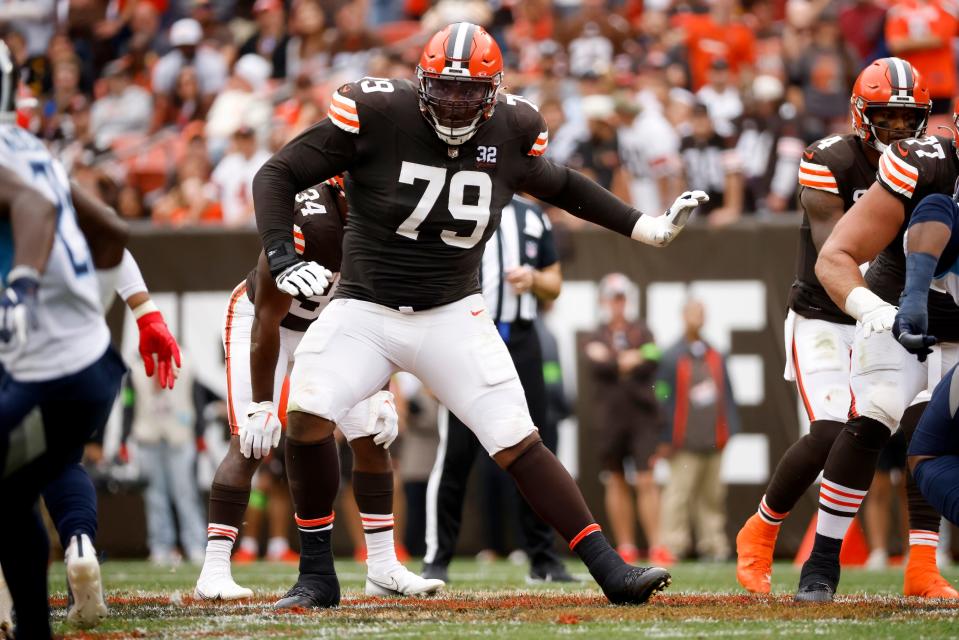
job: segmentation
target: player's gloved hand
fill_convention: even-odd
[[[40,275],[34,268],[23,266],[16,266],[9,273],[7,287],[0,292],[0,355],[13,355],[25,346],[29,330],[36,328],[37,322],[36,309]]]
[[[156,370],[161,388],[173,389],[181,362],[180,350],[161,313],[152,301],[147,301],[136,308],[133,312],[136,319],[139,331],[139,352],[143,360],[145,371],[148,377],[152,377]]]
[[[920,362],[925,362],[927,357],[932,351],[931,347],[937,343],[937,337],[927,335],[928,327],[928,321],[927,300],[919,296],[904,295],[900,301],[900,306],[895,318],[892,330],[899,343],[908,351],[916,356]]]
[[[709,201],[709,197],[703,190],[686,191],[679,196],[662,216],[656,217],[644,215],[638,220],[631,234],[632,238],[650,245],[660,247],[668,245],[679,233],[684,227],[693,211],[701,204]]]
[[[291,265],[278,274],[275,279],[278,289],[292,296],[314,297],[323,295],[333,277],[331,271],[314,262],[305,262],[301,261]]]
[[[394,396],[390,391],[381,390],[369,398],[371,432],[375,443],[387,450],[398,435],[398,416],[394,402]]]
[[[239,430],[239,440],[241,453],[246,458],[260,459],[268,455],[271,449],[279,445],[282,425],[272,401],[265,402],[251,402],[247,407],[247,420]]]
[[[873,334],[891,330],[895,320],[897,308],[881,299],[865,287],[855,287],[847,296],[844,307],[846,312],[862,324],[863,330],[863,338],[868,338]]]

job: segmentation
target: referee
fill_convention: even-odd
[[[545,445],[555,453],[557,441],[556,426],[547,424],[547,403],[541,347],[533,322],[536,318],[538,302],[554,300],[560,293],[562,277],[549,221],[540,208],[525,199],[514,196],[510,205],[503,208],[501,225],[486,245],[481,266],[481,285],[487,308],[508,348],[524,389],[531,416]],[[481,447],[475,435],[455,416],[442,406],[439,415],[440,442],[427,490],[427,529],[423,576],[448,581],[448,566],[454,553],[459,533],[468,475]],[[535,515],[524,500],[518,500],[520,525],[525,539],[524,548],[531,562],[530,579],[534,581],[573,581],[553,548],[554,536],[552,529]]]

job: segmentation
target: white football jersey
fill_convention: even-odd
[[[933,280],[931,288],[937,290],[941,290],[950,294],[955,302],[959,305],[959,260],[951,266],[950,270],[939,278]]]
[[[0,165],[16,173],[56,205],[58,218],[54,244],[40,283],[38,295],[38,326],[30,329],[26,346],[16,354],[0,361],[8,373],[19,381],[46,381],[76,373],[96,361],[107,349],[110,339],[100,300],[97,277],[86,240],[78,225],[68,177],[63,167],[34,135],[13,124],[0,124]],[[4,229],[0,228],[0,275],[4,282],[12,266],[13,246],[10,221],[3,220]]]

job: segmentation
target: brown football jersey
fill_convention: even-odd
[[[342,260],[342,246],[346,208],[346,201],[341,189],[325,181],[296,195],[294,209],[293,235],[295,251],[305,261],[315,262],[335,273],[334,278],[324,295],[310,298],[298,296],[293,299],[289,311],[281,322],[281,326],[296,331],[305,331],[318,316],[335,291]],[[247,290],[250,301],[255,302],[256,267],[247,275]]]
[[[828,136],[808,146],[800,163],[798,179],[801,189],[816,189],[842,197],[844,210],[848,210],[862,196],[875,180],[875,168],[869,163],[859,138],[853,134]],[[833,302],[820,283],[815,273],[815,266],[818,254],[812,239],[809,217],[804,210],[800,233],[800,246],[798,251],[795,278],[791,288],[788,306],[804,317],[824,320],[844,324],[855,324],[855,320],[849,316]]]
[[[881,186],[901,201],[905,209],[905,218],[896,238],[870,265],[865,278],[870,289],[891,304],[897,304],[905,282],[905,262],[903,238],[914,208],[925,196],[936,193],[953,193],[959,176],[959,160],[953,140],[938,135],[900,141],[887,147],[880,160],[877,179]],[[936,336],[942,341],[959,342],[959,309],[948,294],[929,291],[929,333]]]

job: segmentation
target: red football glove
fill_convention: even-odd
[[[161,313],[157,311],[152,311],[137,319],[140,340],[139,351],[144,363],[145,371],[148,377],[152,377],[156,368],[161,388],[173,389],[178,369],[181,364],[179,347],[175,339],[169,331]]]

